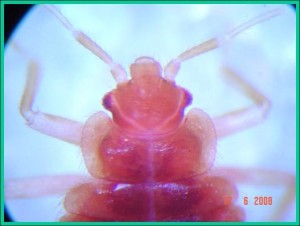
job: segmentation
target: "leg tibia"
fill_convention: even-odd
[[[270,101],[262,94],[251,85],[240,77],[237,73],[232,70],[228,68],[223,68],[224,73],[225,77],[231,81],[234,85],[238,87],[239,90],[253,102],[253,105],[234,111],[225,114],[217,117],[213,119],[216,129],[218,138],[221,138],[252,126],[262,121],[266,116],[270,108]]]
[[[81,137],[82,125],[81,123],[71,120],[57,116],[52,115],[33,111],[34,102],[36,97],[39,86],[39,82],[41,78],[41,74],[38,63],[33,60],[29,60],[26,83],[23,94],[20,104],[20,112],[23,117],[26,121],[29,126],[34,129],[40,132],[45,134],[65,141],[74,144],[79,145]],[[27,57],[23,50],[14,43],[13,46],[20,54],[25,55],[25,59]]]

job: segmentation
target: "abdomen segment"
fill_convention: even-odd
[[[152,183],[122,184],[113,182],[96,180],[89,183],[82,184],[70,190],[65,199],[65,208],[69,213],[60,220],[65,221],[244,221],[244,213],[242,209],[234,204],[238,196],[237,191],[234,185],[225,179],[220,177],[203,175],[203,176],[196,177],[172,183]],[[230,203],[224,201],[227,196],[233,198]]]

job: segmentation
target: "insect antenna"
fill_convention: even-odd
[[[265,21],[273,17],[277,16],[281,14],[284,8],[277,8],[261,14],[255,17],[228,31],[224,34],[204,42],[187,50],[182,53],[176,58],[172,60],[165,66],[164,73],[164,77],[169,80],[173,81],[175,78],[180,68],[181,63],[194,57],[195,57],[219,47],[225,44],[233,38],[244,31],[253,26],[257,24]]]
[[[71,23],[62,13],[58,8],[52,5],[45,5],[48,10],[55,15],[58,20],[63,24],[65,28],[72,32],[73,35],[76,40],[87,49],[97,56],[99,58],[106,64],[110,67],[111,73],[117,83],[122,83],[127,81],[127,74],[125,70],[121,65],[116,63],[108,53],[104,50],[95,42],[90,38],[83,32],[74,28],[74,27]]]

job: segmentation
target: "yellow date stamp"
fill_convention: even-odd
[[[241,199],[243,200],[243,205],[248,206],[246,205],[263,206],[272,206],[273,202],[273,197],[271,196],[257,196],[251,197],[245,196]],[[224,204],[228,206],[231,205],[232,205],[233,199],[233,197],[231,196],[224,196]]]

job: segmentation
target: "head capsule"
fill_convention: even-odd
[[[114,122],[121,130],[138,135],[158,135],[171,132],[178,128],[182,122],[184,117],[184,109],[192,102],[192,97],[190,93],[184,89],[178,86],[174,82],[164,79],[161,75],[162,69],[160,64],[152,58],[148,57],[140,57],[130,66],[131,75],[132,79],[126,82],[119,84],[116,89],[108,93],[103,99],[103,106],[108,110],[112,112]]]

